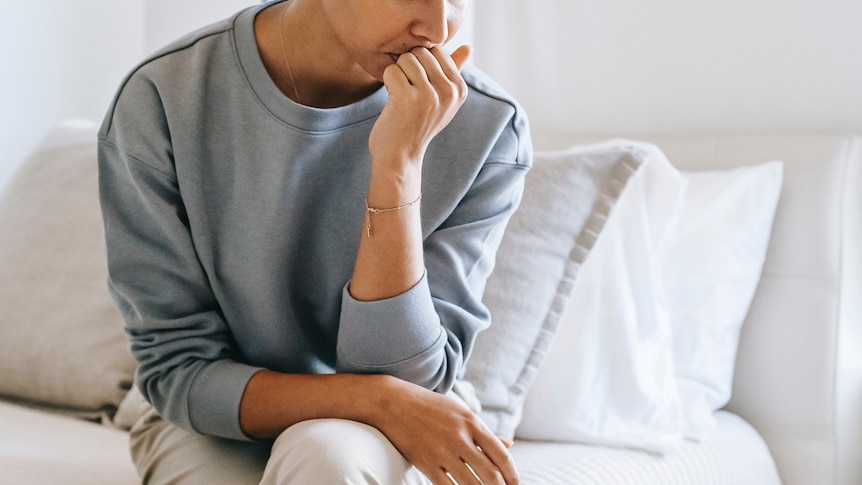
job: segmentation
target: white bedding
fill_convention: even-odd
[[[663,456],[642,451],[564,443],[517,441],[511,450],[521,472],[522,483],[526,485],[691,485],[740,485],[749,484],[766,485],[781,484],[775,465],[763,440],[751,426],[741,418],[729,412],[717,412],[718,430],[710,439],[701,443],[687,442],[678,450]]]
[[[41,412],[0,401],[0,483],[36,485],[61,484],[71,485],[114,484],[119,485],[140,483],[128,452],[128,434],[118,430],[84,421]]]

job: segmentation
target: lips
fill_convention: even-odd
[[[398,59],[400,56],[400,54],[390,53],[388,54],[393,63],[397,63]]]

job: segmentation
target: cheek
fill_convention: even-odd
[[[453,38],[457,33],[460,29],[463,23],[463,19],[459,19],[456,21],[451,21],[453,20],[448,21],[448,37],[447,42]]]
[[[447,14],[447,25],[449,34],[449,38],[447,41],[453,37],[460,29],[466,20],[467,9],[466,5],[467,1],[457,1],[457,0],[449,3]]]

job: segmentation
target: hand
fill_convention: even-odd
[[[384,72],[384,83],[389,95],[389,100],[373,128],[369,140],[369,147],[374,163],[394,163],[413,162],[420,165],[429,142],[449,124],[467,97],[467,85],[459,72],[470,55],[470,46],[461,46],[450,56],[441,48],[436,46],[429,49],[417,47],[399,57],[396,63],[388,66]]]
[[[379,409],[378,423],[373,423],[413,465],[423,473],[436,485],[452,485],[447,472],[461,485],[511,485],[519,483],[518,473],[513,460],[507,449],[512,444],[493,435],[479,417],[453,399],[404,381],[392,378],[382,392],[383,404]]]

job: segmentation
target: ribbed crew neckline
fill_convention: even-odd
[[[233,27],[234,39],[240,64],[251,88],[266,109],[283,122],[304,131],[315,132],[328,132],[379,116],[389,97],[386,89],[382,87],[364,99],[346,106],[324,109],[305,106],[293,101],[282,93],[271,78],[264,65],[257,47],[254,31],[254,20],[257,14],[267,7],[277,2],[270,2],[243,10],[236,16]]]

